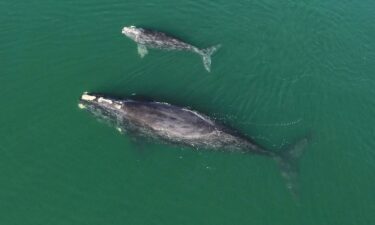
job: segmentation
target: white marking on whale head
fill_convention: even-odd
[[[85,109],[87,107],[81,103],[79,103],[78,106],[80,109]]]
[[[130,38],[135,38],[139,36],[141,32],[138,28],[134,26],[129,26],[131,27],[124,27],[122,30],[122,34],[124,34],[124,35],[129,37]]]
[[[84,93],[81,97],[82,100],[88,101],[92,101],[96,99],[96,97],[88,94],[86,93]]]
[[[102,97],[101,96],[98,100],[99,103],[103,103],[104,102],[110,104],[114,103],[111,101],[113,100],[106,99]]]

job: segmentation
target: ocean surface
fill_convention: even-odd
[[[109,0],[66,0],[14,1],[0,1],[0,225],[74,224],[185,225],[198,224],[211,225],[327,225],[375,225],[375,1],[322,0],[302,1],[286,0],[235,1]],[[221,152],[201,151],[189,148],[135,140],[98,121],[77,106],[81,94],[85,91],[110,94],[124,97],[141,96],[194,109],[237,129],[271,151],[280,151],[308,133],[311,137],[300,162],[298,199],[294,199],[286,187],[276,163],[270,159],[256,156]],[[121,34],[122,26],[134,25],[163,31],[202,48],[222,44],[221,48],[212,58],[212,73],[205,71],[200,57],[194,53],[153,50],[143,59],[139,57],[135,43]]]

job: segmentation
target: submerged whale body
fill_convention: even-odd
[[[193,52],[198,54],[202,57],[204,65],[206,70],[210,72],[211,64],[211,56],[221,45],[214,46],[210,48],[204,49],[200,49],[190,44],[184,42],[176,38],[167,35],[167,34],[157,31],[142,28],[138,28],[134,26],[129,27],[125,27],[122,29],[122,33],[137,43],[138,47],[138,52],[141,57],[143,57],[148,53],[147,48],[153,48],[169,50],[181,50]]]
[[[148,102],[114,98],[102,95],[84,93],[79,102],[79,107],[87,110],[97,117],[109,122],[120,130],[132,134],[134,133],[147,138],[155,139],[170,143],[181,144],[194,147],[200,149],[219,150],[246,153],[251,153],[269,157],[274,159],[278,162],[283,176],[287,182],[287,186],[295,195],[296,193],[297,160],[302,155],[302,150],[307,142],[306,138],[299,141],[291,148],[286,151],[279,153],[267,150],[256,144],[251,139],[217,123],[208,117],[195,111],[185,108],[159,102]]]

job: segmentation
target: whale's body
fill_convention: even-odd
[[[137,44],[144,45],[147,47],[163,49],[168,50],[182,50],[196,52],[200,50],[194,46],[184,42],[176,38],[167,35],[167,34],[157,31],[140,28],[131,27],[129,28],[123,28],[122,33],[130,38],[136,42]]]
[[[207,71],[210,71],[211,63],[211,56],[220,46],[220,45],[205,49],[200,49],[194,46],[176,38],[168,35],[162,32],[142,28],[138,28],[134,26],[124,27],[122,31],[123,34],[131,39],[137,43],[138,47],[138,52],[141,57],[143,57],[148,53],[147,48],[153,48],[158,49],[171,50],[188,51],[196,53],[202,56],[204,65]]]
[[[128,100],[120,100],[102,96],[84,94],[80,104],[95,114],[100,117],[106,117],[106,119],[122,130],[139,135],[168,142],[201,148],[216,150],[220,149],[243,152],[251,151],[258,154],[269,155],[273,153],[264,150],[249,139],[217,123],[206,116],[186,108],[174,106],[167,103]]]
[[[286,179],[288,183],[288,187],[295,193],[296,161],[300,156],[307,139],[302,140],[289,150],[281,153],[266,150],[245,136],[216,122],[208,117],[195,111],[165,103],[140,101],[119,99],[105,96],[84,93],[81,98],[79,104],[80,108],[84,108],[99,118],[108,121],[115,126],[122,132],[138,135],[150,139],[161,140],[168,143],[180,144],[194,147],[200,149],[219,150],[246,153],[252,153],[270,157],[276,160],[279,164],[283,175]]]

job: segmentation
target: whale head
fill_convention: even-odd
[[[128,37],[134,40],[141,34],[142,30],[141,28],[138,28],[134,26],[130,26],[128,27],[124,27],[122,30],[122,34],[123,34]]]
[[[108,122],[111,124],[117,124],[121,121],[124,114],[123,103],[121,100],[110,98],[103,95],[91,94],[84,92],[81,97],[78,104],[79,108],[84,109],[88,111],[100,120],[103,121]]]

